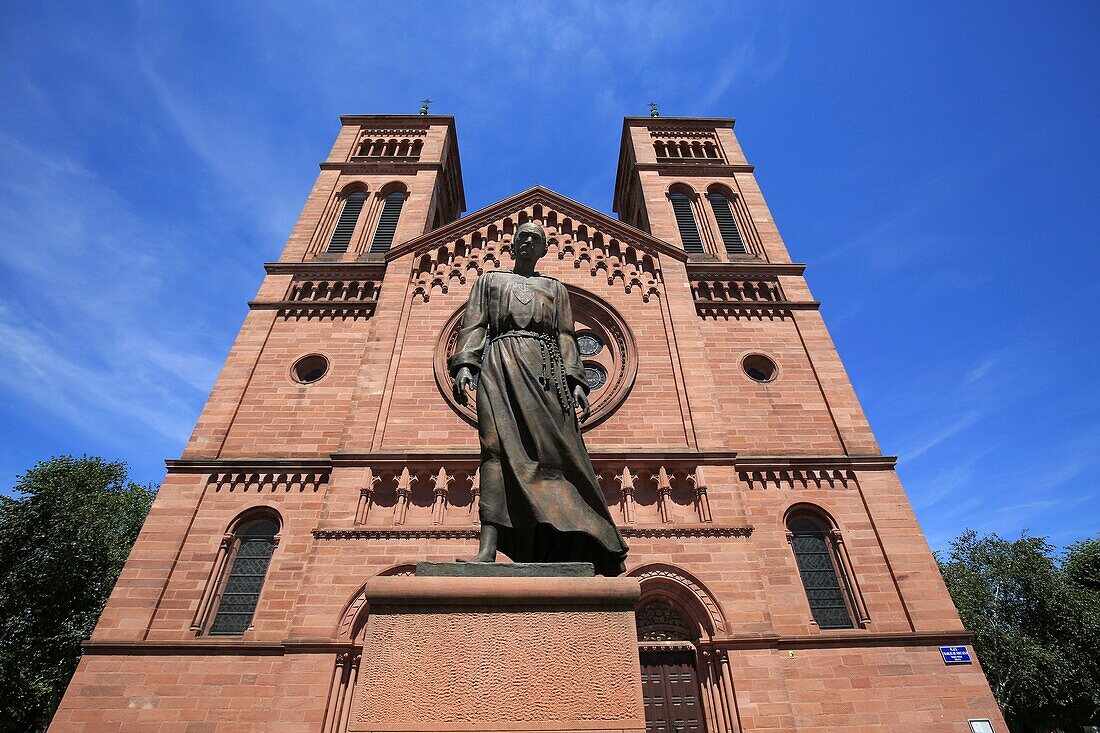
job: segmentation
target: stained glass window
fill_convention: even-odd
[[[278,530],[275,522],[265,519],[247,522],[237,531],[235,541],[235,553],[230,571],[223,587],[217,613],[209,631],[213,635],[241,635],[250,627],[275,545],[275,536]]]
[[[813,616],[820,628],[827,629],[853,628],[852,618],[846,602],[834,559],[831,544],[824,527],[812,519],[803,516],[791,518],[787,526],[792,536],[791,541],[797,564]]]
[[[585,365],[584,369],[590,392],[595,391],[603,387],[607,379],[607,374],[601,366],[594,365]]]
[[[582,356],[589,357],[599,354],[603,347],[602,341],[595,335],[586,333],[577,337],[578,348]]]

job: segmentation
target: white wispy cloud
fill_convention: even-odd
[[[977,423],[983,417],[982,413],[975,411],[970,411],[953,417],[946,425],[939,425],[932,434],[924,437],[921,443],[913,447],[903,451],[899,459],[899,463],[909,462],[925,454],[945,441]]]
[[[0,384],[7,393],[106,442],[122,446],[147,429],[178,445],[187,437],[203,394],[210,389],[217,361],[193,335],[181,331],[171,343],[155,330],[147,315],[161,297],[164,309],[173,307],[164,290],[163,262],[152,256],[148,242],[157,242],[159,254],[186,248],[182,234],[142,218],[131,205],[71,156],[36,148],[6,135],[0,135],[0,263],[10,285],[0,296],[0,356],[10,367],[0,371]]]

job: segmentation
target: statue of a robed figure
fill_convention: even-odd
[[[475,281],[449,368],[455,398],[464,405],[477,377],[476,400],[481,450],[480,493],[480,546],[474,562],[495,562],[498,549],[517,562],[591,562],[598,574],[612,576],[623,573],[627,547],[611,517],[578,427],[589,415],[588,385],[578,350],[568,292],[562,282],[535,272],[536,262],[547,253],[546,233],[536,222],[520,224],[513,239],[514,270],[486,272]]]

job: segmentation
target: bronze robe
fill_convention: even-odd
[[[578,351],[568,293],[563,284],[552,278],[536,275],[528,277],[507,271],[487,271],[475,281],[449,368],[452,376],[464,365],[479,374],[476,399],[481,449],[480,522],[499,527],[498,549],[517,562],[592,562],[598,574],[611,576],[623,573],[627,547],[612,519],[581,436],[574,411],[573,385],[589,390]]]

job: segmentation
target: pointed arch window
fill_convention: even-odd
[[[331,253],[343,253],[347,251],[360,216],[366,197],[366,193],[362,191],[356,191],[351,193],[346,197],[337,223],[327,247],[326,252]]]
[[[278,523],[271,518],[266,517],[242,522],[232,535],[231,560],[228,573],[221,586],[216,613],[208,631],[209,635],[242,635],[251,625],[273,552],[277,543]]]
[[[401,212],[406,196],[405,192],[394,192],[385,196],[384,203],[369,251],[375,253],[382,253],[388,251],[393,242]]]
[[[692,208],[691,200],[687,194],[681,191],[674,191],[669,194],[684,250],[689,253],[703,253],[703,247],[695,217]]]
[[[730,254],[746,254],[747,250],[736,221],[729,199],[721,193],[713,192],[706,194],[712,208],[726,252]]]
[[[790,517],[787,523],[788,535],[814,620],[821,629],[854,629],[852,609],[855,600],[830,528],[815,517],[803,513]]]

